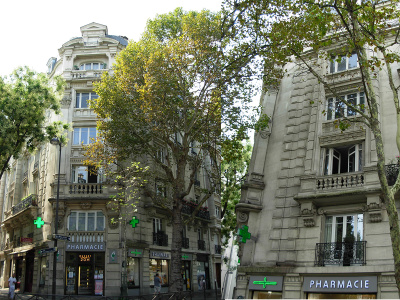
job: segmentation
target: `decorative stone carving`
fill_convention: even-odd
[[[318,215],[324,215],[325,214],[325,210],[323,208],[319,208],[317,212]]]
[[[363,206],[363,211],[365,211],[368,213],[369,217],[369,222],[373,223],[377,223],[382,221],[382,203],[379,203],[373,202],[371,203]]]
[[[314,217],[305,217],[303,218],[304,226],[307,227],[314,227],[315,225],[315,221]]]
[[[270,136],[271,132],[270,131],[266,131],[264,130],[260,132],[260,134],[261,138],[266,139]]]
[[[92,204],[91,202],[84,202],[80,203],[81,210],[82,209],[86,210],[91,208]]]
[[[237,218],[238,222],[242,223],[246,223],[248,219],[248,214],[247,212],[239,211],[237,215]]]

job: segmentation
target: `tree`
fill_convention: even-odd
[[[153,20],[148,21],[146,30],[139,42],[131,42],[118,56],[112,74],[105,73],[95,90],[101,98],[91,104],[99,118],[98,127],[101,133],[102,144],[94,143],[87,148],[96,147],[102,151],[92,151],[91,163],[120,172],[129,161],[139,161],[144,165],[150,166],[146,176],[147,183],[144,188],[144,197],[140,201],[141,205],[150,199],[153,204],[163,208],[169,215],[172,225],[171,266],[169,285],[170,292],[178,292],[182,290],[181,257],[183,221],[182,209],[185,200],[192,190],[200,170],[205,173],[206,181],[198,204],[191,217],[196,215],[203,203],[218,191],[220,180],[221,111],[220,81],[222,59],[220,50],[220,17],[208,11],[197,12],[185,12],[178,8],[174,12],[158,16]]]
[[[395,203],[395,194],[400,190],[400,175],[393,186],[389,187],[385,172],[385,163],[386,159],[379,114],[379,101],[375,84],[379,75],[386,72],[397,123],[397,132],[393,138],[400,153],[400,108],[398,91],[399,87],[393,77],[393,69],[400,61],[400,56],[396,53],[400,31],[398,23],[399,18],[398,1],[340,0],[306,0],[274,1],[257,0],[245,1],[227,0],[224,4],[226,22],[231,32],[237,32],[236,36],[243,41],[240,48],[236,46],[237,51],[244,49],[251,49],[252,58],[261,57],[264,63],[258,71],[264,75],[264,84],[266,88],[276,86],[286,73],[286,66],[290,63],[297,63],[298,75],[311,74],[338,100],[338,108],[342,118],[337,121],[337,126],[344,131],[355,121],[369,127],[374,136],[377,153],[377,168],[383,200],[389,217],[390,231],[394,259],[395,275],[397,286],[400,292],[400,235],[398,214]],[[320,71],[326,62],[337,65],[351,59],[355,54],[358,61],[358,75],[361,79],[359,87],[364,93],[365,103],[357,103],[342,96],[332,80],[328,79],[328,75]],[[359,114],[361,118],[347,118],[342,112],[345,107],[352,112]],[[330,113],[329,109],[323,113]]]
[[[60,77],[56,77],[52,84],[45,74],[39,74],[31,70],[27,67],[17,69],[7,78],[0,78],[0,179],[6,170],[8,170],[11,158],[17,159],[22,154],[25,149],[31,152],[41,143],[49,140],[59,134],[61,129],[66,129],[69,127],[59,122],[55,122],[49,125],[47,116],[48,110],[53,111],[57,114],[60,113],[59,99],[64,89],[64,82]]]
[[[237,224],[235,210],[236,203],[239,203],[241,195],[241,184],[247,171],[250,161],[252,150],[252,146],[247,142],[244,146],[242,143],[242,148],[239,155],[235,148],[236,159],[232,160],[225,160],[223,157],[221,164],[221,174],[222,178],[221,183],[221,197],[222,211],[221,216],[222,222],[221,235],[224,237],[223,242],[224,247],[228,244],[229,240],[236,231]],[[230,150],[228,149],[223,153],[226,153]]]

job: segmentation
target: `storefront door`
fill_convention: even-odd
[[[33,278],[34,262],[34,258],[35,254],[34,250],[31,250],[27,252],[26,257],[26,262],[25,281],[25,288],[24,292],[32,292]]]
[[[190,277],[191,272],[190,268],[191,262],[189,261],[182,261],[182,271],[183,285],[183,289],[184,291],[189,290],[191,290],[191,275]]]

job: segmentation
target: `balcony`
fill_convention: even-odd
[[[344,174],[338,174],[322,176],[316,178],[316,190],[338,190],[348,188],[360,187],[364,185],[364,173],[346,173]]]
[[[205,241],[203,240],[198,240],[198,250],[204,250],[205,252],[206,248],[205,245]]]
[[[215,254],[221,254],[221,249],[222,249],[221,245],[215,245]]]
[[[83,79],[96,78],[100,79],[101,76],[104,70],[105,69],[101,69],[99,70],[73,70],[71,73],[72,80],[73,79]]]
[[[102,184],[98,183],[74,183],[69,185],[69,194],[101,194],[103,193]]]
[[[183,237],[182,240],[182,248],[187,249],[189,248],[189,238],[187,238]]]
[[[399,164],[390,164],[385,166],[385,172],[389,187],[390,186],[392,186],[396,182],[400,167]]]
[[[75,243],[85,243],[83,242],[90,243],[101,243],[105,241],[105,232],[103,231],[68,231],[67,234],[70,238],[70,242]]]
[[[153,232],[153,245],[164,246],[168,246],[168,235],[161,231],[157,232]]]
[[[366,265],[366,241],[357,241],[359,242],[345,243],[347,242],[325,243],[317,243],[315,253],[315,266],[338,265],[346,266],[357,265]]]
[[[195,202],[191,201],[185,201],[183,202],[182,213],[189,215],[191,215],[197,206],[197,205]],[[210,214],[207,208],[199,208],[201,209],[197,212],[196,217],[207,220],[210,220]]]
[[[20,202],[12,207],[11,211],[13,216],[30,207],[35,206],[36,208],[37,204],[37,201],[36,203],[37,196],[33,194],[31,194]]]

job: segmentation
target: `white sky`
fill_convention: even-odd
[[[109,1],[99,0],[73,0],[65,1],[43,0],[23,0],[13,1],[2,1],[1,9],[2,13],[0,19],[1,32],[0,55],[0,76],[9,75],[16,67],[26,65],[38,72],[47,72],[46,63],[51,56],[59,59],[58,50],[63,44],[73,37],[81,37],[80,27],[92,22],[96,22],[107,26],[109,35],[122,35],[134,40],[138,40],[145,27],[147,19],[152,19],[158,14],[168,13],[177,7],[181,7],[185,10],[195,10],[208,9],[214,12],[220,10],[221,0],[113,0]]]

